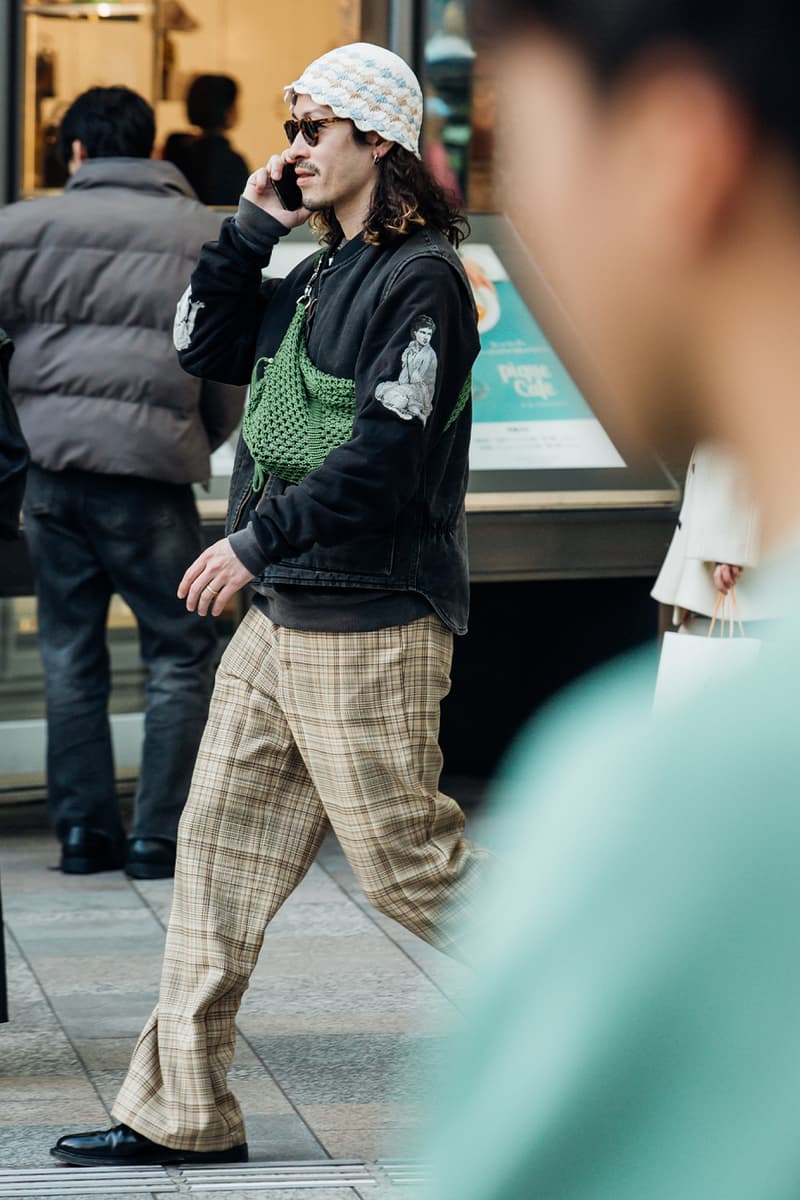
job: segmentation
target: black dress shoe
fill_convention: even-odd
[[[174,874],[176,854],[176,843],[169,839],[157,837],[135,838],[129,840],[125,867],[126,875],[138,879],[148,879],[171,878]]]
[[[62,849],[60,869],[65,874],[89,874],[103,871],[120,869],[124,863],[124,848],[109,837],[81,825],[74,825],[68,829],[62,841]]]
[[[51,1155],[72,1165],[83,1166],[126,1166],[169,1165],[183,1163],[220,1163],[248,1161],[248,1151],[246,1143],[228,1149],[206,1152],[173,1149],[157,1144],[122,1123],[112,1129],[62,1136],[50,1151]]]

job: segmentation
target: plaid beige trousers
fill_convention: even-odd
[[[463,837],[464,817],[457,803],[437,790],[442,761],[438,744],[439,704],[448,691],[453,637],[435,617],[372,632],[320,633],[279,628],[253,608],[239,627],[221,660],[209,716],[179,832],[175,882],[158,1005],[141,1035],[113,1111],[114,1118],[166,1147],[208,1151],[230,1147],[246,1140],[241,1110],[226,1081],[234,1049],[236,1015],[261,948],[266,925],[310,868],[327,830],[331,825],[369,901],[415,933],[450,952],[456,952],[455,934],[472,902],[486,855]]]

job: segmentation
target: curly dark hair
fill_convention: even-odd
[[[369,244],[378,247],[395,245],[414,232],[416,228],[426,225],[442,233],[452,245],[458,247],[470,231],[469,223],[454,198],[437,183],[424,163],[404,147],[395,144],[381,159],[377,169],[377,178],[362,238]],[[313,213],[311,225],[324,243],[335,244],[344,235],[332,208],[326,208]],[[366,143],[366,135],[353,126],[355,141]]]

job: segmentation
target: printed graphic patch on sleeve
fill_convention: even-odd
[[[431,317],[423,314],[415,318],[410,327],[410,342],[402,353],[400,374],[397,380],[378,383],[375,396],[385,408],[405,420],[420,419],[424,426],[432,410],[438,365],[437,356],[430,342],[437,326]]]
[[[188,286],[178,302],[173,327],[173,340],[176,351],[182,351],[189,348],[199,310],[205,307],[205,303],[200,301],[193,301],[191,297],[191,288]]]

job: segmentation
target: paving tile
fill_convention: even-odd
[[[8,917],[22,912],[48,914],[57,914],[61,912],[80,914],[87,922],[110,912],[120,914],[128,910],[139,910],[141,901],[132,888],[125,886],[107,888],[100,893],[76,889],[72,881],[68,887],[60,886],[55,888],[46,886],[30,887],[31,881],[27,872],[17,873],[9,879],[6,868],[2,866],[4,914]],[[66,881],[68,877],[59,877]]]
[[[419,1118],[419,1107],[413,1104],[363,1103],[352,1102],[344,1104],[319,1104],[313,1103],[300,1106],[300,1113],[304,1120],[315,1129],[328,1128],[357,1128],[392,1129],[398,1126],[412,1126]]]
[[[423,971],[442,992],[457,1003],[462,1002],[475,986],[475,974],[469,966],[445,954],[412,934],[401,925],[380,913],[374,911],[374,920],[385,935],[400,952]],[[372,911],[364,899],[354,901],[361,909]]]
[[[162,926],[166,928],[169,918],[172,903],[173,883],[172,878],[163,880],[143,881],[130,881],[132,892],[139,898],[139,902],[145,904]]]
[[[394,1136],[386,1130],[377,1130],[371,1127],[361,1129],[349,1127],[343,1129],[331,1128],[321,1128],[317,1132],[328,1155],[333,1158],[359,1158],[367,1160],[397,1157],[409,1157],[410,1149],[418,1144],[418,1140],[412,1133],[405,1138],[401,1133]],[[372,1197],[372,1188],[366,1194]]]
[[[278,984],[291,988],[297,984],[310,990],[327,991],[332,987],[343,993],[355,988],[357,993],[384,991],[395,986],[407,989],[412,986],[435,990],[413,963],[384,940],[373,939],[375,954],[362,955],[358,950],[353,957],[331,950],[327,942],[307,948],[305,954],[291,952],[264,955],[252,977],[251,988],[257,991],[267,991]]]
[[[292,1113],[268,1116],[262,1115],[246,1116],[246,1130],[250,1161],[301,1161],[326,1158],[325,1151],[306,1124],[296,1114]]]
[[[37,1101],[47,1099],[58,1105],[67,1105],[72,1098],[80,1097],[91,1089],[83,1074],[48,1075],[12,1075],[4,1071],[2,1077],[2,1088],[6,1096],[13,1096],[14,1100],[22,1102],[26,1100]]]
[[[44,1035],[40,1032],[25,1032],[16,1030],[12,1022],[0,1027],[0,1063],[3,1075],[20,1076],[42,1076],[72,1074],[81,1074],[81,1067],[69,1042],[62,1036]]]
[[[29,965],[22,956],[15,942],[9,937],[5,937],[6,961],[7,996],[10,1016],[16,1030],[20,1032],[51,1031],[58,1027],[47,1003],[46,996]],[[4,1027],[0,1025],[0,1045],[3,1045]]]
[[[309,903],[299,891],[296,898],[282,907],[268,927],[265,939],[265,949],[273,942],[297,936],[317,937],[323,935],[335,941],[356,935],[361,936],[374,932],[374,928],[366,915],[356,906],[341,895],[336,904]]]
[[[126,1074],[126,1070],[120,1068],[119,1070],[95,1071],[88,1072],[88,1077],[101,1099],[106,1108],[110,1113]],[[70,1111],[70,1120],[73,1115]]]
[[[311,963],[309,973],[288,978],[278,976],[269,979],[268,987],[255,983],[245,995],[242,1006],[242,1019],[254,1013],[282,1015],[289,1013],[322,1013],[334,1010],[344,1012],[389,1012],[416,1011],[424,1005],[438,1007],[449,1006],[448,1002],[431,982],[411,966],[398,971],[378,973],[356,972],[351,974],[343,970],[314,970]]]
[[[138,1037],[138,1032],[127,1037],[103,1038],[105,1037],[73,1038],[73,1045],[85,1069],[89,1071],[122,1070],[126,1069]]]
[[[290,1117],[296,1116],[289,1102],[261,1063],[256,1068],[246,1068],[246,1077],[240,1069],[233,1068],[229,1075],[230,1086],[241,1106],[248,1121],[261,1118]],[[110,1112],[126,1075],[127,1068],[113,1071],[89,1071],[89,1079]]]
[[[36,967],[43,958],[82,957],[91,946],[93,954],[105,957],[111,965],[117,957],[124,959],[128,954],[142,953],[155,956],[163,953],[163,934],[129,932],[112,937],[99,935],[93,941],[85,932],[43,933],[31,934],[15,925],[13,931],[27,955]]]
[[[79,996],[53,996],[53,1004],[58,1018],[69,1036],[76,1039],[125,1037],[138,1036],[152,1011],[157,999],[157,992],[155,988],[152,992],[132,993],[106,998],[102,1004],[87,1004],[86,998]]]
[[[37,1032],[43,1035],[50,1034],[59,1030],[59,1026],[50,1006],[44,998],[33,1000],[25,1000],[15,994],[11,994],[8,999],[9,1013],[10,1019],[16,1032]],[[38,996],[42,996],[42,992],[38,992]]]
[[[274,1037],[255,1036],[250,1039],[254,1048],[292,1101],[300,1107],[316,1103],[417,1102],[428,1094],[432,1079],[451,1050],[450,1037],[407,1038],[390,1035],[361,1035],[343,1034],[339,1036]]]
[[[135,894],[123,872],[107,872],[83,876],[64,875],[59,871],[51,871],[36,862],[26,862],[23,858],[10,862],[0,860],[0,870],[2,874],[4,907],[7,892],[11,905],[17,896],[46,896],[54,901],[52,908],[56,907],[56,898],[66,906],[107,909],[116,904],[123,908],[133,907]]]
[[[269,982],[274,977],[288,979],[309,974],[309,963],[319,972],[329,972],[340,976],[344,972],[361,976],[368,974],[375,978],[415,974],[415,967],[396,946],[374,930],[360,936],[330,938],[325,936],[311,937],[299,935],[266,942],[250,986]]]
[[[443,954],[416,938],[406,936],[397,939],[398,946],[416,966],[420,968],[445,995],[461,1006],[474,990],[479,981],[471,968],[464,964]]]
[[[231,1071],[240,1073],[242,1078],[250,1078],[261,1077],[264,1071],[264,1066],[253,1049],[242,1036],[238,1036]]]
[[[294,1114],[289,1102],[262,1065],[260,1077],[243,1078],[232,1072],[229,1076],[230,1087],[241,1105],[248,1123],[263,1116],[271,1119],[277,1116],[289,1116]]]
[[[141,902],[109,907],[101,896],[91,893],[86,894],[78,893],[83,899],[83,903],[62,904],[60,895],[53,895],[53,908],[43,910],[40,905],[17,912],[15,916],[15,924],[33,929],[40,925],[45,931],[53,925],[58,929],[71,926],[77,929],[83,929],[90,937],[96,933],[105,934],[109,931],[146,924],[153,921],[152,914]],[[5,874],[3,879],[4,897],[6,884]]]
[[[62,1132],[56,1122],[57,1113],[54,1113],[54,1122],[45,1124],[21,1123],[9,1128],[0,1128],[0,1169],[8,1169],[14,1167],[25,1167],[32,1168],[53,1165],[54,1161],[48,1152]]]
[[[348,895],[352,902],[365,916],[373,926],[381,930],[392,940],[407,934],[407,930],[393,918],[385,914],[370,904],[358,888],[353,886],[354,882],[351,878],[348,882]]]
[[[322,868],[318,863],[314,863],[301,883],[287,900],[285,904],[312,903],[335,903],[342,901],[342,893],[338,886]]]
[[[169,878],[151,880],[128,880],[132,892],[145,900],[147,904],[170,902],[173,890],[173,880]]]
[[[158,953],[163,937],[163,929],[146,909],[125,908],[112,911],[100,912],[89,917],[77,910],[37,912],[24,911],[13,914],[7,921],[15,937],[23,947],[42,944],[62,943],[61,953],[71,955],[80,954],[90,950],[95,954],[129,950],[147,952],[148,947],[144,944],[151,940],[154,946],[153,953]],[[58,948],[47,953],[59,954]]]
[[[96,1003],[96,998],[103,996],[111,997],[128,992],[140,993],[146,983],[150,990],[157,989],[161,972],[162,954],[148,954],[130,953],[114,957],[113,966],[109,964],[109,954],[84,954],[37,957],[36,968],[39,981],[49,995],[63,997],[81,995],[85,997],[87,1005]]]
[[[27,1123],[61,1125],[64,1119],[64,1109],[51,1098],[34,1100],[26,1099],[21,1101],[4,1098],[0,1111],[0,1128],[14,1127],[23,1122]],[[92,1092],[80,1097],[71,1097],[69,1103],[69,1120],[87,1128],[102,1127],[107,1118],[107,1111],[96,1094]]]
[[[433,1005],[410,1006],[400,1011],[374,1011],[344,1008],[327,1011],[307,1011],[303,1009],[293,1012],[259,1011],[247,1010],[240,1014],[239,1025],[244,1035],[271,1035],[340,1034],[344,1031],[355,1033],[405,1034],[411,1036],[448,1032],[458,1027],[455,1010],[450,1005],[441,1003]]]

